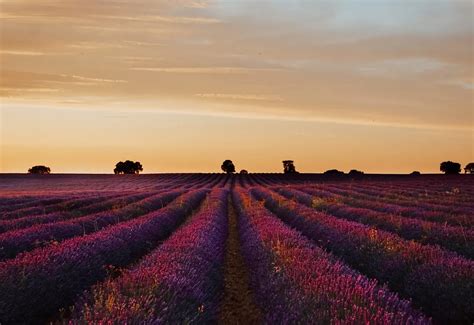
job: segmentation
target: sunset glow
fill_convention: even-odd
[[[146,172],[218,172],[223,159],[232,159],[238,170],[244,168],[252,172],[281,172],[283,159],[292,159],[301,172],[320,172],[333,168],[347,171],[353,169],[382,173],[439,172],[439,162],[450,159],[465,164],[474,160],[473,2],[469,0],[348,0],[332,1],[236,0],[232,1],[180,0],[42,0],[0,0],[0,172],[24,172],[34,164],[45,164],[55,172],[111,173],[116,161],[128,159],[140,160]]]

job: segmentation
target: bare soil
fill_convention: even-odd
[[[219,324],[260,324],[262,319],[261,311],[255,303],[253,295],[249,285],[249,278],[245,263],[241,252],[237,224],[237,214],[232,202],[229,197],[229,234],[226,245],[226,253],[224,265],[224,296],[221,307],[221,311],[219,317]]]

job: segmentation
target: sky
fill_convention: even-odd
[[[320,172],[334,168],[346,171],[354,169],[377,173],[439,172],[440,161],[453,160],[464,165],[474,160],[474,0],[136,0],[0,0],[0,172],[24,172],[33,165],[45,164],[55,172],[109,173],[119,160],[140,160],[146,172],[219,172],[223,159],[232,159],[237,168],[257,172],[281,172],[283,159],[292,159],[300,172]]]

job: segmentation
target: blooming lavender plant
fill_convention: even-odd
[[[252,283],[257,295],[257,299],[265,315],[265,324],[287,324],[291,323],[312,324],[355,324],[359,323],[382,324],[427,324],[431,322],[419,312],[413,309],[408,301],[400,299],[397,295],[378,285],[376,281],[370,280],[347,266],[330,254],[316,246],[298,232],[286,226],[259,203],[252,200],[244,190],[240,189],[233,194],[239,213],[239,222],[244,255],[251,271]]]
[[[72,304],[75,297],[90,286],[106,277],[108,269],[126,266],[148,252],[160,241],[164,239],[180,224],[191,211],[199,206],[208,191],[204,190],[197,190],[184,195],[163,209],[150,213],[139,218],[118,224],[93,234],[68,240],[56,246],[47,247],[23,254],[17,258],[0,263],[0,323],[36,323],[49,317],[61,308]]]
[[[414,303],[420,307],[437,321],[446,322],[468,323],[474,321],[474,290],[474,262],[437,247],[404,240],[398,236],[385,231],[378,230],[362,224],[341,219],[319,212],[278,195],[262,188],[255,188],[251,191],[258,199],[263,199],[266,207],[275,213],[287,223],[297,229],[320,245],[327,248],[360,271],[383,282],[387,282],[391,288],[405,296],[413,299]]]
[[[88,214],[95,213],[111,209],[117,209],[158,193],[156,192],[152,193],[124,194],[116,194],[112,196],[98,196],[94,198],[86,199],[71,200],[67,205],[65,205],[62,211],[48,212],[48,210],[41,214],[35,214],[33,213],[19,218],[3,220],[0,220],[0,233],[6,232],[12,230],[23,229],[36,224],[42,224],[51,222],[71,219],[83,216]]]
[[[418,219],[403,217],[398,215],[379,212],[370,209],[353,207],[347,205],[339,202],[328,202],[325,204],[313,204],[318,201],[318,198],[297,190],[289,188],[278,188],[277,191],[287,198],[293,199],[310,207],[315,207],[319,210],[341,218],[362,223],[395,233],[406,239],[414,239],[421,243],[430,244],[436,244],[459,253],[469,258],[474,258],[474,230],[461,227],[456,227]]]
[[[95,232],[107,226],[131,219],[163,207],[181,194],[182,190],[160,193],[120,209],[116,210],[111,210],[66,221],[52,223],[33,226],[29,228],[4,233],[0,235],[0,260],[13,258],[18,254],[22,252],[28,251],[40,246],[45,246],[51,243],[57,243],[66,239]]]
[[[151,253],[135,267],[116,279],[111,279],[97,286],[83,297],[76,306],[71,324],[94,323],[162,324],[208,323],[216,320],[220,299],[222,280],[222,269],[227,231],[227,190],[215,189],[192,218],[159,247]]]
[[[354,198],[353,192],[348,191],[344,191],[338,194],[330,192],[326,190],[321,191],[310,188],[298,188],[309,194],[323,197],[329,194],[329,196],[352,206],[362,208],[366,208],[385,213],[393,214],[413,218],[417,218],[442,224],[446,223],[455,226],[474,227],[473,210],[471,209],[462,209],[462,213],[459,213],[454,210],[446,211],[435,211],[427,207],[420,203],[416,207],[410,206],[403,206],[392,203],[382,202],[376,197],[361,199]]]

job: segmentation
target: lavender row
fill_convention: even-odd
[[[102,197],[98,199],[100,202],[89,204],[85,201],[80,200],[80,202],[75,201],[76,208],[73,208],[63,211],[37,215],[33,215],[11,220],[0,220],[0,234],[9,231],[23,229],[35,225],[72,219],[84,216],[88,214],[100,212],[110,209],[117,210],[137,201],[151,196],[158,192],[147,193],[142,193],[130,195],[121,195],[105,200]],[[83,206],[80,205],[82,202]]]
[[[391,214],[397,214],[406,217],[413,218],[417,218],[433,222],[444,223],[455,226],[459,226],[474,227],[474,218],[470,215],[464,215],[452,214],[426,210],[421,207],[417,208],[404,207],[393,204],[381,203],[374,199],[370,200],[359,200],[325,191],[316,190],[306,187],[298,187],[298,189],[304,192],[315,196],[326,197],[338,200],[346,204],[356,207],[372,209],[373,210]]]
[[[396,198],[400,198],[404,197],[407,198],[415,196],[424,199],[435,197],[442,198],[448,188],[453,188],[448,186],[449,183],[444,181],[439,183],[435,183],[424,180],[421,182],[409,181],[387,182],[364,182],[361,187],[349,187],[355,190],[372,195],[376,195],[381,192],[385,196]],[[339,187],[339,185],[343,185],[342,188],[347,188],[347,184],[342,184],[332,183],[331,186]],[[464,186],[462,187],[466,188],[468,187]]]
[[[117,196],[122,195],[125,193],[131,193],[134,191],[102,191],[98,190],[79,192],[75,191],[59,192],[45,192],[41,195],[34,195],[30,192],[22,193],[16,198],[17,203],[6,203],[0,206],[0,216],[3,218],[13,216],[15,216],[15,212],[21,214],[23,210],[38,208],[43,208],[50,209],[57,205],[59,206],[69,201],[92,198],[99,196]]]
[[[47,206],[61,203],[74,197],[79,198],[81,195],[73,194],[66,195],[52,195],[44,196],[41,198],[29,198],[24,200],[26,201],[16,204],[10,204],[0,207],[1,218],[5,218],[3,216],[4,214],[13,212],[13,211],[32,207],[39,206]],[[83,195],[86,196],[88,195]]]
[[[287,223],[297,229],[320,245],[333,252],[355,268],[383,283],[387,282],[391,288],[406,297],[411,297],[416,305],[420,307],[429,315],[440,322],[468,323],[474,321],[474,290],[474,262],[434,246],[424,245],[411,241],[406,241],[393,234],[358,223],[340,219],[319,212],[261,188],[256,188],[251,191],[258,199],[263,199],[266,207],[275,213]]]
[[[41,195],[40,197],[33,195],[24,195],[22,192],[21,194],[15,193],[15,195],[14,196],[10,195],[6,196],[0,196],[0,212],[10,211],[17,208],[22,206],[23,205],[30,205],[34,204],[33,202],[37,201],[46,197],[47,199],[51,199],[51,197],[49,196]]]
[[[177,226],[182,223],[192,210],[196,209],[205,197],[207,190],[200,190],[191,192],[182,196],[166,207],[136,219],[113,226],[97,233],[68,240],[57,246],[51,246],[39,249],[22,255],[15,259],[0,263],[0,323],[40,323],[49,318],[61,308],[70,305],[81,292],[97,282],[107,277],[108,270],[124,267],[144,255],[152,249],[161,241],[168,237]]]
[[[403,198],[386,198],[383,189],[370,195],[361,193],[359,189],[352,187],[349,189],[329,185],[322,187],[331,192],[349,199],[365,201],[371,201],[375,200],[379,203],[385,204],[389,206],[397,206],[401,208],[416,208],[416,211],[423,210],[427,212],[433,212],[446,215],[459,214],[469,214],[473,212],[472,207],[461,206],[458,202],[448,201],[447,204],[439,204],[442,202],[442,198],[438,198],[438,204],[429,203],[418,198],[415,199],[412,194],[411,199]]]
[[[74,317],[69,323],[76,324],[106,324],[111,323],[134,324],[149,324],[153,323],[174,324],[197,323],[202,324],[216,321],[220,302],[222,285],[222,271],[227,233],[227,198],[228,194],[227,190],[214,189],[204,203],[199,212],[188,222],[134,268],[124,273],[118,278],[109,280],[97,286],[75,305]]]
[[[107,226],[131,219],[161,208],[183,193],[183,192],[179,190],[157,194],[151,197],[142,200],[118,210],[112,210],[86,216],[75,219],[53,223],[42,224],[19,230],[7,232],[0,235],[0,260],[4,260],[9,258],[13,258],[20,253],[39,247],[57,243],[69,238],[89,234],[97,231]]]
[[[351,198],[362,200],[376,200],[381,203],[393,204],[408,208],[412,207],[421,208],[428,211],[433,211],[451,214],[468,214],[473,212],[473,208],[469,206],[462,206],[454,203],[462,203],[457,201],[453,202],[452,197],[448,197],[448,201],[446,202],[445,196],[438,197],[436,204],[428,202],[419,198],[414,199],[413,194],[410,198],[404,197],[397,197],[393,198],[386,197],[384,190],[375,191],[370,194],[366,194],[367,190],[353,187],[349,189],[338,186],[325,186],[325,188],[332,192]]]
[[[242,190],[237,190],[233,196],[239,212],[239,225],[244,256],[249,266],[252,284],[259,304],[264,313],[265,323],[293,324],[291,323],[307,324],[316,322],[322,324],[429,324],[429,320],[411,307],[408,301],[400,299],[397,295],[378,285],[375,280],[370,280],[347,266],[333,256],[313,244],[299,233],[286,226],[259,203],[254,201]]]
[[[421,198],[440,197],[445,197],[449,192],[453,192],[453,189],[458,189],[457,195],[463,199],[466,199],[472,203],[474,203],[471,198],[474,193],[474,187],[465,177],[462,183],[459,178],[458,181],[452,182],[445,178],[442,179],[444,180],[436,182],[431,182],[428,180],[422,180],[418,182],[403,182],[383,184],[377,183],[371,183],[367,184],[367,189],[376,191],[381,190],[386,191],[390,194],[408,197],[415,195]]]
[[[455,227],[426,221],[422,220],[403,217],[396,215],[378,212],[368,209],[351,207],[341,203],[337,203],[326,202],[300,191],[289,188],[278,188],[278,192],[289,199],[293,199],[305,205],[341,218],[362,223],[395,233],[406,239],[413,239],[423,244],[435,244],[456,252],[470,258],[474,258],[474,230],[461,227]]]
[[[27,216],[43,214],[46,214],[59,211],[65,211],[76,208],[81,206],[93,204],[110,198],[123,196],[125,194],[102,194],[98,193],[92,196],[72,197],[68,199],[58,203],[44,206],[41,205],[25,208],[20,209],[5,213],[1,217],[1,219],[6,220],[11,220]]]

